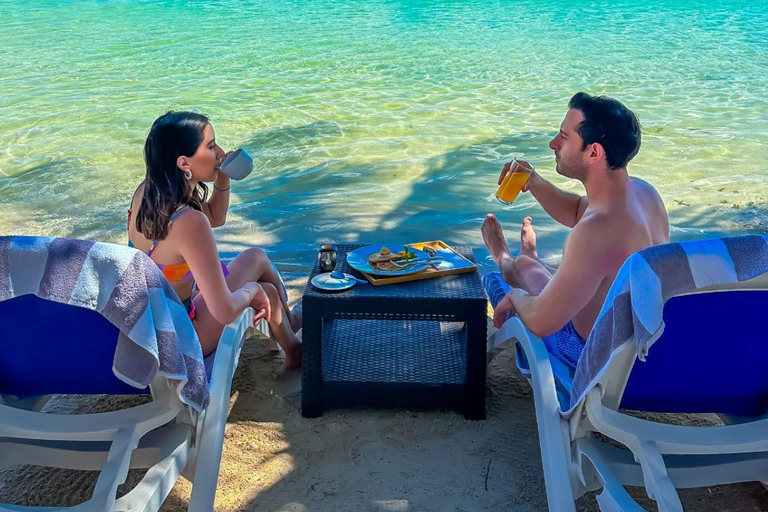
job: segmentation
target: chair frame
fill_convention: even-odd
[[[518,317],[512,317],[488,339],[489,360],[496,353],[517,343],[522,349],[530,366],[530,381],[533,391],[548,503],[550,511],[575,512],[575,500],[587,492],[602,489],[596,500],[603,512],[640,512],[645,510],[629,495],[624,486],[644,486],[649,497],[656,501],[660,512],[683,512],[683,507],[676,489],[752,481],[768,481],[768,415],[755,418],[733,418],[722,416],[725,426],[688,426],[664,424],[623,414],[618,408],[636,357],[633,343],[626,343],[614,357],[603,375],[568,418],[560,414],[555,377],[544,342],[528,329]],[[694,293],[745,290],[768,290],[768,273],[748,281],[703,288]],[[596,438],[593,433],[599,433],[621,443],[629,449],[617,448]],[[664,329],[663,324],[648,345],[660,337]]]
[[[254,310],[249,307],[223,329],[216,353],[210,385],[210,404],[200,414],[181,402],[175,389],[178,383],[159,376],[150,384],[151,402],[126,409],[110,412],[76,415],[55,414],[39,412],[51,396],[15,400],[11,397],[0,397],[0,468],[23,464],[83,470],[101,470],[91,499],[72,507],[34,507],[0,504],[0,512],[34,512],[66,510],[74,512],[145,512],[158,510],[181,474],[194,484],[188,510],[195,512],[212,511],[214,503],[233,376],[237,367],[244,339],[250,335],[269,339],[267,322],[262,318],[254,327]],[[150,469],[139,484],[121,498],[116,498],[117,487],[124,482],[131,468]]]

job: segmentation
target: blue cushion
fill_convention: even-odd
[[[646,362],[636,361],[622,399],[621,406],[625,408],[653,412],[721,413],[752,417],[764,414],[768,409],[768,324],[765,314],[768,310],[768,291],[731,291],[674,297],[666,303],[664,310],[665,331],[650,349]]]
[[[45,300],[33,295],[26,295],[0,302],[0,323],[2,330],[0,337],[0,393],[22,397],[52,394],[134,394],[147,393],[148,389],[141,390],[125,384],[115,376],[112,369],[118,334],[118,330],[97,312],[78,307]]]

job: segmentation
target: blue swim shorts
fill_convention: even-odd
[[[586,342],[576,331],[571,321],[567,323],[564,327],[551,335],[542,338],[549,353],[561,361],[569,367],[575,369],[582,351]],[[500,273],[496,272],[492,272],[483,276],[483,285],[494,309],[512,288],[509,284],[504,281]]]

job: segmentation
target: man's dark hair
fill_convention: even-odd
[[[641,127],[636,115],[619,101],[605,96],[595,97],[583,92],[579,92],[571,98],[568,105],[570,109],[576,109],[582,112],[584,119],[577,127],[577,131],[583,140],[582,151],[588,144],[599,143],[603,147],[606,154],[607,165],[611,169],[617,169],[625,167],[638,152],[641,144]]]

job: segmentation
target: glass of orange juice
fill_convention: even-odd
[[[496,198],[501,202],[505,204],[512,204],[520,192],[523,186],[527,183],[534,168],[533,164],[522,158],[515,158],[511,163],[509,171],[503,180],[496,193]]]

